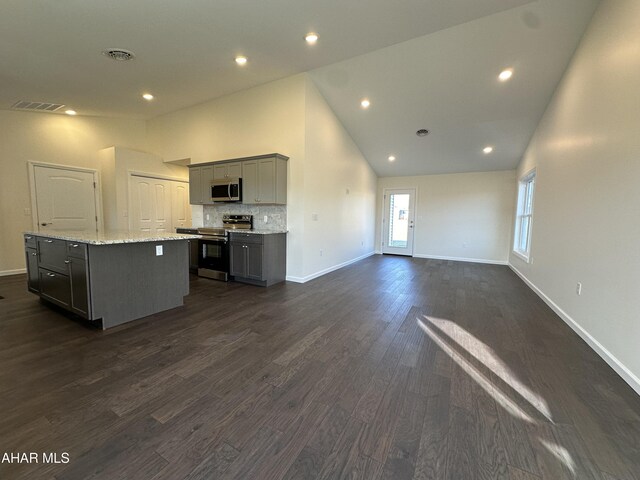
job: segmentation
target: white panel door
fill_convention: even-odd
[[[34,187],[36,203],[35,207],[39,232],[67,230],[76,231],[97,231],[97,216],[94,173],[63,168],[34,165]]]
[[[180,227],[187,227],[191,226],[191,211],[189,197],[189,185],[190,184],[176,181],[170,181],[171,191],[171,203],[172,225],[172,231],[175,231],[175,228]]]
[[[130,229],[134,231],[141,231],[154,233],[171,231],[171,200],[170,183],[166,180],[150,178],[132,175],[130,178],[130,205],[129,209],[130,225]]]
[[[415,209],[415,190],[411,189],[400,189],[396,190],[385,190],[384,195],[383,241],[382,246],[382,252],[386,254],[391,254],[413,256],[413,250],[414,227]]]
[[[175,228],[181,226],[191,226],[191,213],[188,183],[184,182],[130,175],[130,198],[129,214],[131,231],[160,232],[170,232],[175,233]]]

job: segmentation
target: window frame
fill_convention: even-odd
[[[536,169],[532,169],[520,177],[518,184],[517,200],[514,227],[514,232],[512,249],[512,253],[526,262],[531,264],[531,245],[534,210],[536,179]],[[521,249],[523,220],[528,218],[528,225],[526,243],[526,250]]]

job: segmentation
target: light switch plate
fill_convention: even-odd
[[[163,254],[163,246],[161,245],[156,245],[156,256],[162,256]]]

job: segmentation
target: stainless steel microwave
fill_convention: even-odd
[[[228,179],[214,180],[211,184],[211,200],[214,202],[238,202],[242,201],[242,178],[226,178]]]

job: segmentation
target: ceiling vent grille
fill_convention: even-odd
[[[15,103],[11,108],[17,110],[39,111],[48,112],[55,112],[61,109],[66,105],[62,104],[59,104],[43,102],[39,102],[25,101],[22,100]]]
[[[136,55],[132,52],[124,49],[116,48],[111,49],[103,50],[102,54],[114,60],[119,61],[127,61],[133,59]]]

